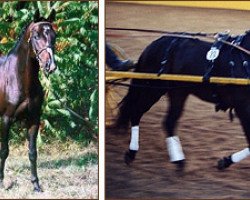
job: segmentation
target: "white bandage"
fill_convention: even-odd
[[[249,148],[246,148],[236,153],[232,154],[231,158],[234,163],[238,162],[244,159],[250,155],[250,153]]]
[[[180,141],[178,136],[172,136],[174,137],[170,137],[166,138],[166,142],[169,155],[170,159],[171,162],[180,161],[180,160],[184,160],[185,158],[182,148]]]
[[[131,129],[131,137],[129,149],[132,150],[138,151],[139,149],[139,126],[133,126]]]

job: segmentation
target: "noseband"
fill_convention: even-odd
[[[47,46],[38,51],[39,50],[37,50],[33,48],[33,50],[36,56],[36,58],[40,63],[42,61],[39,56],[43,51],[47,50],[48,54],[49,52],[50,60],[51,60],[52,47],[50,45],[48,46]]]

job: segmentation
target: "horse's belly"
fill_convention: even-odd
[[[212,103],[216,103],[217,101],[217,93],[212,88],[204,86],[202,88],[202,86],[198,89],[196,89],[191,93],[200,99],[204,101]]]

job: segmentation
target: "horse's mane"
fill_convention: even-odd
[[[20,33],[14,46],[9,52],[8,55],[14,53],[17,48],[23,40],[25,33],[28,27],[31,22],[29,23],[27,23],[22,29]]]

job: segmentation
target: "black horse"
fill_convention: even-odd
[[[250,33],[246,32],[243,34],[235,37],[225,34],[220,34],[214,43],[190,37],[184,33],[183,36],[164,36],[152,42],[142,53],[137,63],[135,72],[160,73],[174,74],[197,75],[204,77],[204,83],[192,83],[172,81],[150,80],[132,80],[127,94],[122,101],[120,107],[120,113],[117,120],[117,126],[127,126],[131,121],[131,139],[129,149],[125,154],[125,161],[128,165],[134,160],[139,147],[139,125],[141,117],[159,100],[161,96],[167,94],[169,98],[169,105],[168,112],[164,121],[164,125],[167,136],[166,140],[171,162],[176,163],[178,167],[184,167],[185,156],[182,150],[181,144],[179,139],[175,132],[178,119],[181,117],[184,105],[188,95],[193,94],[202,100],[216,104],[216,110],[221,110],[234,109],[239,118],[249,144],[250,144],[250,86],[223,85],[217,84],[210,84],[209,81],[210,76],[245,78],[250,78],[250,66],[248,66],[250,60],[250,56],[247,50],[250,50]],[[246,157],[250,154],[249,148],[247,148],[222,159],[218,163],[218,168],[223,169],[227,168],[233,163],[238,162]]]
[[[37,174],[37,157],[36,140],[40,123],[41,109],[44,93],[39,78],[39,68],[41,67],[45,74],[52,73],[56,68],[53,52],[55,40],[55,33],[51,23],[55,18],[55,11],[53,10],[48,18],[46,19],[40,17],[39,11],[35,12],[34,21],[27,25],[20,36],[18,41],[15,46],[8,55],[1,58],[0,73],[0,113],[3,118],[3,122],[0,134],[0,186],[3,187],[4,171],[4,165],[9,153],[9,147],[8,143],[9,137],[9,131],[11,124],[17,120],[25,120],[28,130],[29,152],[29,158],[31,165],[31,182],[33,183],[35,191],[41,191]]]

